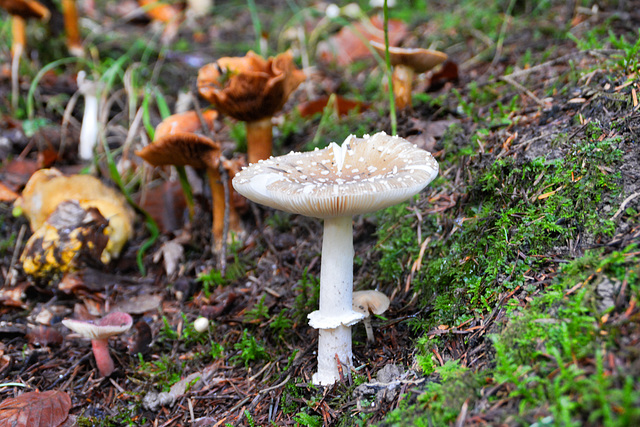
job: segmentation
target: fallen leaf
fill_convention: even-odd
[[[163,299],[162,295],[157,294],[151,295],[146,294],[142,295],[137,295],[119,303],[114,307],[113,311],[119,311],[131,314],[142,314],[157,309],[160,305]]]
[[[177,270],[179,264],[183,257],[184,251],[182,244],[173,240],[162,243],[164,244],[153,254],[153,262],[157,263],[162,257],[166,275],[171,278]]]
[[[357,112],[365,111],[369,108],[369,104],[344,98],[335,94],[334,109],[341,116],[345,116],[351,111],[355,110]],[[326,96],[314,100],[305,102],[298,105],[298,109],[300,113],[301,117],[308,117],[318,113],[322,113],[329,102],[330,96]]]
[[[330,38],[326,41],[318,44],[318,52],[321,59],[327,62],[335,61],[338,65],[345,66],[357,60],[373,56],[369,48],[361,38],[362,37],[366,40],[384,43],[383,20],[377,16],[373,16],[369,22],[357,22],[349,27],[344,27],[335,35]],[[395,46],[404,38],[407,32],[407,25],[402,21],[394,19],[389,19],[388,23],[389,35],[389,42],[390,46]]]
[[[1,182],[0,183],[0,202],[13,202],[19,195],[15,192],[10,189],[5,185]]]
[[[61,334],[57,330],[47,326],[40,325],[30,330],[27,334],[26,337],[29,343],[43,347],[54,345],[58,346],[62,344],[63,338]]]
[[[17,397],[6,399],[0,403],[0,427],[59,427],[68,417],[71,406],[71,400],[68,394],[64,392],[56,390],[41,392],[30,392],[24,393]]]
[[[136,333],[131,336],[128,342],[128,347],[130,354],[135,355],[139,353],[144,355],[148,353],[150,349],[150,345],[153,339],[153,335],[150,327],[144,320],[140,320],[134,324],[134,328],[136,329]]]

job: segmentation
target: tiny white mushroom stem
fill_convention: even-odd
[[[85,101],[85,106],[81,128],[79,148],[79,157],[83,160],[89,160],[93,158],[93,152],[98,140],[98,113],[99,105],[97,95],[98,90],[97,83],[85,79],[86,75],[84,71],[78,72],[78,83],[79,91],[84,95]]]
[[[340,379],[336,355],[341,363],[348,368],[352,365],[352,350],[350,325],[361,319],[362,315],[353,311],[352,306],[353,272],[353,255],[352,216],[343,216],[325,219],[323,237],[321,265],[319,310],[309,316],[311,326],[319,329],[318,363],[318,372],[313,375],[313,383],[323,385],[330,385]]]

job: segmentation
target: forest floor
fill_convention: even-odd
[[[247,203],[242,215],[243,230],[221,251],[212,251],[210,190],[203,174],[189,173],[196,209],[191,221],[175,171],[147,166],[134,152],[150,142],[155,126],[194,90],[198,68],[223,56],[243,56],[249,49],[272,56],[289,49],[308,76],[274,119],[274,155],[320,148],[350,136],[392,131],[385,71],[365,50],[361,59],[350,58],[361,39],[344,33],[383,13],[361,1],[362,16],[325,17],[326,4],[308,1],[267,2],[215,1],[215,13],[183,21],[172,36],[162,23],[150,22],[133,1],[79,4],[85,55],[81,60],[66,54],[63,37],[40,23],[28,22],[28,51],[20,65],[19,98],[12,97],[9,18],[0,14],[0,184],[18,194],[36,169],[55,167],[67,174],[89,173],[126,192],[157,222],[158,234],[138,209],[134,234],[118,259],[105,266],[96,260],[79,263],[76,271],[36,278],[24,272],[20,256],[32,232],[26,218],[14,215],[11,197],[0,200],[0,400],[20,405],[0,408],[0,426],[14,415],[41,411],[53,399],[71,400],[38,425],[243,426],[291,425],[478,426],[627,426],[640,425],[640,195],[640,1],[458,1],[412,1],[390,8],[390,39],[406,47],[431,47],[449,54],[449,66],[415,77],[412,107],[397,112],[397,134],[434,154],[441,174],[411,201],[354,219],[354,290],[377,289],[391,298],[390,310],[372,320],[376,342],[368,344],[362,324],[353,327],[354,366],[332,387],[315,387],[310,380],[316,369],[317,332],[307,324],[307,314],[317,309],[323,222]],[[70,332],[60,321],[70,318],[99,318],[112,311],[128,312],[135,326],[108,342],[117,369],[107,377],[100,377],[89,342]],[[80,162],[77,153],[85,100],[78,92],[77,73],[81,70],[102,83],[100,144],[92,162]],[[229,159],[246,149],[244,124],[220,115],[212,130]],[[339,115],[335,99],[308,116],[301,105],[334,94],[357,101],[361,107]],[[12,401],[27,392],[60,391],[37,401]],[[211,321],[207,330],[198,333],[192,322],[201,315]]]

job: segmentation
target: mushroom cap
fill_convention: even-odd
[[[35,0],[0,0],[0,8],[5,9],[10,14],[20,16],[24,18],[35,18],[46,21],[50,18],[50,12],[47,7]]]
[[[68,328],[85,338],[96,340],[101,340],[106,339],[112,336],[120,334],[128,330],[132,325],[132,318],[129,314],[121,312],[112,312],[97,321],[86,321],[70,319],[62,320],[62,323]]]
[[[381,132],[361,139],[350,135],[341,146],[333,142],[325,149],[302,153],[291,153],[252,164],[233,177],[233,186],[238,192],[254,202],[289,212],[317,218],[327,218],[372,212],[401,202],[418,193],[438,175],[438,164],[430,153],[417,147],[404,139]]]
[[[155,166],[172,165],[179,166],[190,166],[201,169],[206,168],[214,168],[218,167],[221,151],[220,145],[209,138],[192,133],[181,132],[167,135],[158,139],[151,144],[136,152],[136,154],[152,165]]]
[[[156,128],[154,138],[157,140],[165,136],[180,133],[192,133],[200,129],[201,129],[201,123],[197,114],[195,111],[188,111],[172,115],[163,120]],[[209,128],[213,127],[213,123],[217,118],[219,113],[215,110],[207,110],[202,112],[203,119]]]
[[[389,308],[390,300],[384,293],[374,290],[367,290],[363,291],[357,291],[353,292],[353,297],[352,306],[354,310],[368,316],[372,313],[378,315],[382,314]]]
[[[303,71],[297,69],[293,61],[292,53],[288,51],[267,60],[249,50],[245,57],[227,57],[221,58],[215,63],[207,64],[199,70],[197,83],[200,94],[211,103],[215,104],[220,111],[238,120],[249,122],[260,120],[272,116],[283,107],[290,95],[306,77]]]
[[[393,66],[402,65],[406,66],[412,69],[417,73],[423,73],[434,68],[448,59],[447,54],[438,51],[420,48],[404,48],[389,46],[390,61]],[[385,51],[385,45],[371,40],[371,45],[384,59]]]

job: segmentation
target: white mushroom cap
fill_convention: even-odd
[[[131,328],[133,321],[129,314],[120,312],[113,312],[97,321],[87,321],[68,319],[62,320],[62,323],[68,328],[85,338],[93,340],[100,340],[108,338],[115,335],[121,334]]]
[[[255,202],[289,212],[317,218],[329,218],[371,212],[399,203],[418,193],[438,175],[438,164],[430,153],[401,138],[381,133],[361,138],[350,136],[340,146],[333,142],[325,149],[302,153],[291,153],[252,164],[236,175],[233,181],[234,188],[242,195]]]
[[[390,302],[389,298],[384,293],[374,290],[367,290],[365,291],[357,291],[353,292],[353,300],[352,304],[354,310],[363,314],[367,317],[372,313],[380,316],[383,313],[389,308]]]

